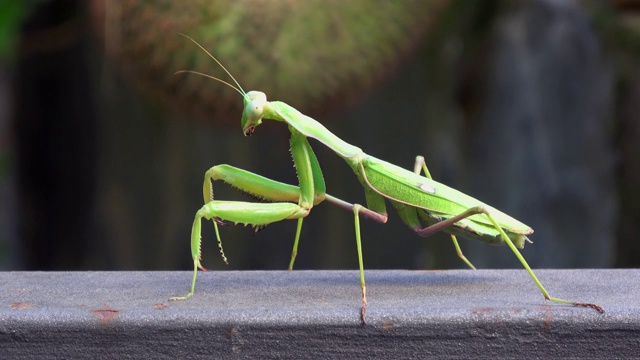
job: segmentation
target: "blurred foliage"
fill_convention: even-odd
[[[176,70],[195,70],[231,81],[221,68],[199,48],[177,33],[183,33],[191,37],[216,56],[246,90],[262,90],[272,98],[285,100],[304,113],[315,115],[362,97],[365,92],[393,72],[404,57],[416,51],[430,26],[438,16],[449,0],[423,0],[373,2],[368,0],[336,1],[315,0],[311,1],[138,1],[98,2],[93,14],[104,30],[103,37],[107,54],[118,63],[129,79],[154,98],[165,104],[171,104],[183,114],[193,115],[211,122],[226,122],[222,115],[236,109],[240,102],[236,92],[220,84],[212,85],[211,80],[193,75],[173,75]],[[234,117],[228,124],[236,126],[237,121]]]
[[[12,255],[10,243],[12,239],[13,224],[9,223],[14,219],[9,215],[15,213],[14,203],[11,194],[13,189],[9,179],[13,170],[12,157],[12,151],[9,147],[11,143],[9,128],[9,123],[11,116],[11,110],[10,97],[6,96],[9,92],[9,77],[11,64],[17,52],[17,42],[20,29],[31,8],[31,3],[23,0],[0,0],[0,203],[0,251],[0,268],[4,268],[5,264],[10,263]]]
[[[0,3],[0,59],[4,59],[13,56],[15,52],[16,38],[23,21],[28,14],[32,4],[31,2],[22,0],[2,0]]]

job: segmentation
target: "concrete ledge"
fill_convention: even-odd
[[[200,273],[195,296],[186,302],[168,302],[169,296],[184,295],[188,290],[192,272],[0,272],[0,358],[76,358],[80,357],[137,358],[392,358],[458,357],[525,358],[541,357],[608,358],[640,356],[640,270],[629,270],[536,270],[537,274],[551,295],[572,300],[598,303],[608,312],[604,316],[591,309],[578,308],[546,302],[524,270],[367,271],[368,299],[368,324],[362,328],[359,323],[360,290],[357,271],[227,271]]]

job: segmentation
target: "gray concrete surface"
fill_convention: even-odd
[[[360,291],[357,271],[224,271],[200,273],[195,296],[186,302],[169,302],[168,297],[186,294],[192,272],[0,272],[0,358],[260,358],[415,358],[438,357],[481,358],[640,357],[640,270],[536,270],[537,274],[552,296],[600,304],[607,312],[603,315],[591,309],[579,308],[546,302],[525,271],[519,270],[367,271],[369,309],[366,327],[359,324]]]

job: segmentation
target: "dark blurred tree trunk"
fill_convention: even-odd
[[[17,174],[19,198],[19,236],[22,242],[25,269],[78,269],[82,267],[94,224],[96,153],[95,117],[83,43],[87,32],[84,27],[82,1],[49,1],[40,3],[26,23],[20,45],[19,60],[16,67],[16,116]]]
[[[640,109],[640,74],[637,63],[640,58],[640,52],[625,55],[622,65],[624,73],[621,79],[618,108],[619,125],[618,140],[620,144],[620,174],[619,191],[621,199],[620,229],[618,247],[618,257],[616,267],[640,267],[640,244],[638,240],[640,229],[640,167],[638,163],[640,156],[640,123],[639,119]]]
[[[540,267],[607,267],[614,264],[618,214],[614,142],[614,84],[612,60],[600,42],[589,15],[579,4],[547,1],[526,1],[505,4],[503,13],[496,19],[490,58],[481,109],[468,130],[470,143],[467,148],[469,159],[467,181],[471,192],[494,202],[534,228],[533,244],[525,248],[525,258]],[[473,252],[487,256],[492,267],[502,267],[515,262],[511,254],[489,254],[494,249],[473,245]]]

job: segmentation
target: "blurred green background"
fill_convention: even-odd
[[[547,0],[491,1],[436,0],[412,1],[41,1],[1,0],[0,11],[0,269],[11,270],[158,270],[191,269],[189,237],[194,214],[202,205],[202,175],[211,166],[226,163],[284,182],[297,183],[288,148],[288,130],[279,123],[266,123],[249,139],[240,133],[241,97],[224,85],[194,75],[173,75],[177,70],[195,70],[228,79],[205,53],[177,33],[190,35],[216,56],[247,90],[259,90],[319,120],[335,134],[372,155],[411,169],[416,155],[424,155],[434,178],[496,207],[530,225],[535,231],[523,253],[533,268],[639,267],[640,185],[640,1],[551,1]],[[419,238],[403,225],[391,207],[387,225],[362,220],[365,268],[447,269],[463,267],[446,235]],[[211,223],[203,224],[203,265],[215,269],[286,269],[295,231],[295,220],[270,225],[254,236],[250,228],[228,227],[220,229],[230,266],[220,260]],[[315,207],[304,223],[296,269],[357,269],[352,214],[323,203]],[[322,166],[329,193],[350,202],[364,203],[363,190],[346,164],[316,141],[311,141]],[[478,268],[521,268],[508,248],[461,240],[464,253]],[[246,200],[234,190],[216,182],[216,198]]]

